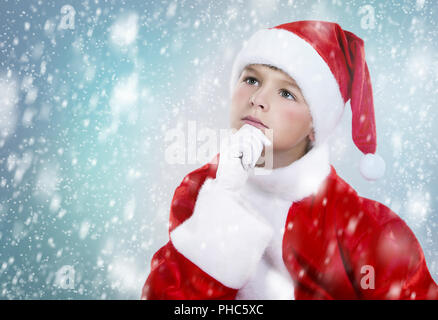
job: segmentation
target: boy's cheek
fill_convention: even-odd
[[[233,95],[232,101],[238,102],[239,103],[248,102],[251,95],[251,90],[248,88],[243,87],[239,85],[238,84],[235,88]]]
[[[304,131],[306,127],[307,129],[311,123],[311,116],[303,112],[297,111],[299,109],[288,108],[284,108],[287,110],[283,110],[280,120],[281,121],[283,121],[282,125],[297,128],[302,128]]]
[[[244,116],[248,115],[249,105],[247,104],[242,100],[237,99],[233,99],[231,103],[230,110],[230,114],[232,118],[232,120],[237,121],[244,117]]]

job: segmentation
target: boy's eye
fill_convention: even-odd
[[[257,79],[252,77],[246,77],[243,81],[249,84],[255,84],[253,83],[249,83],[248,80],[251,81],[257,81]]]
[[[281,96],[287,99],[292,100],[296,100],[295,96],[288,91],[283,89],[282,88],[279,92]],[[258,82],[258,80],[256,78],[252,77],[247,77],[243,79],[243,83],[244,82],[248,84],[256,84],[253,82]],[[285,95],[282,94],[284,91]]]
[[[288,99],[292,100],[296,100],[295,96],[286,90],[282,89],[280,91],[280,95],[285,98]]]

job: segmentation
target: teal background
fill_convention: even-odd
[[[385,177],[376,182],[367,182],[357,173],[361,154],[351,141],[351,111],[347,107],[332,144],[332,162],[339,174],[362,195],[379,201],[390,207],[406,221],[421,242],[432,277],[438,281],[438,250],[437,111],[438,42],[437,33],[438,7],[434,1],[171,1],[3,1],[0,6],[0,299],[138,299],[149,271],[152,254],[167,241],[168,215],[173,192],[187,173],[201,166],[205,161],[172,164],[165,161],[166,131],[179,126],[187,142],[189,121],[196,121],[197,130],[227,128],[229,103],[228,85],[232,61],[243,41],[257,30],[296,20],[315,19],[334,21],[365,40],[367,59],[373,83],[379,154],[385,159],[387,167]],[[74,29],[58,30],[63,15],[61,7],[68,4],[75,9]],[[65,265],[75,269],[71,286],[62,288],[56,277]],[[374,25],[370,25],[361,8],[368,4],[374,11]]]

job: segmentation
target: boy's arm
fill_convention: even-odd
[[[151,264],[151,271],[143,287],[141,299],[146,300],[192,300],[221,299],[234,300],[238,290],[227,287],[208,275],[199,268],[175,249],[170,240],[166,245],[161,248],[154,254]]]
[[[348,272],[359,298],[364,299],[438,299],[438,287],[432,278],[428,270],[423,252],[417,239],[406,223],[387,207],[379,202],[364,198],[360,198],[359,213],[356,228],[345,228],[345,239],[351,237],[349,241],[344,241],[349,253],[345,255]],[[381,225],[379,221],[385,221]]]
[[[192,215],[190,203],[190,193],[194,192],[190,185],[190,181],[183,182],[177,191],[172,202],[171,217],[171,223],[175,223],[179,217],[186,215],[190,216],[175,227],[171,226],[170,241],[155,254],[152,260],[150,273],[143,288],[142,299],[234,299],[238,289],[242,287],[252,274],[272,236],[272,228],[261,218],[245,206],[234,193],[223,188],[217,184],[216,180],[207,178],[200,189]]]

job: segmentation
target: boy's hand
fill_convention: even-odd
[[[241,187],[246,181],[248,177],[248,171],[255,166],[263,150],[263,146],[269,146],[273,143],[265,136],[261,130],[249,124],[245,124],[235,133],[231,136],[229,144],[225,145],[221,144],[220,149],[220,155],[216,178],[219,183],[228,189],[235,190]]]

